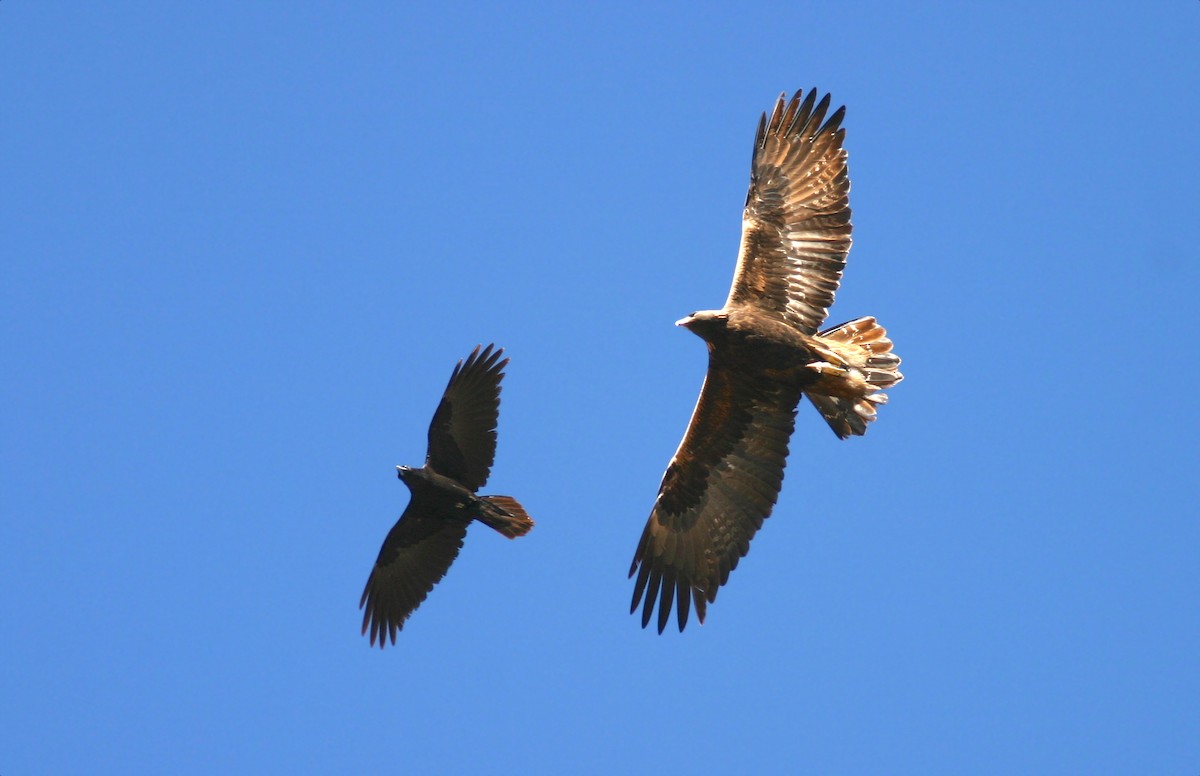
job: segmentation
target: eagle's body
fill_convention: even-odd
[[[470,521],[479,520],[511,539],[526,534],[534,524],[518,502],[507,496],[478,496],[475,492],[486,483],[495,454],[500,384],[507,359],[499,360],[504,350],[489,346],[482,351],[477,347],[466,361],[457,364],[430,425],[427,458],[423,468],[397,467],[398,476],[411,491],[410,503],[386,537],[360,600],[360,608],[364,608],[363,633],[370,631],[370,643],[383,647],[389,636],[392,644],[408,616],[418,607],[437,582],[441,580],[461,548]]]
[[[629,576],[637,575],[631,611],[643,602],[642,625],[647,626],[658,604],[658,631],[662,632],[676,601],[679,630],[684,630],[692,604],[700,621],[774,505],[781,486],[797,404],[806,394],[839,437],[863,434],[887,396],[880,391],[902,380],[886,331],[868,316],[819,332],[833,299],[850,246],[849,183],[840,108],[825,121],[829,96],[816,105],[814,89],[802,101],[800,92],[786,105],[781,96],[768,123],[765,113],[758,129],[744,214],[741,249],[729,297],[722,309],[695,313],[678,322],[706,341],[710,366],[688,429],[664,476],[658,497],[635,554]]]

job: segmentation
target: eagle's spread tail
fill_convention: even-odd
[[[534,522],[528,515],[520,504],[514,498],[507,496],[481,496],[482,507],[479,519],[485,524],[511,539],[527,534],[534,527]]]
[[[872,317],[864,317],[837,326],[817,334],[818,341],[827,348],[829,360],[809,365],[820,375],[818,382],[807,390],[809,398],[839,438],[864,434],[868,424],[876,418],[876,405],[885,404],[888,398],[882,391],[901,381],[903,377],[898,368],[902,360],[892,352],[892,343],[883,327]]]

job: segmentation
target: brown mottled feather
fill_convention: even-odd
[[[658,601],[658,632],[663,632],[675,599],[679,630],[683,630],[689,614],[689,603],[694,603],[698,619],[703,623],[707,602],[715,600],[718,589],[748,550],[749,542],[773,507],[780,489],[799,393],[710,358],[708,373],[686,434],[666,471],[653,512],[646,525],[629,573],[637,574],[631,612],[643,601],[642,625],[648,625]]]
[[[755,141],[750,184],[744,211],[741,247],[726,308],[744,304],[784,318],[806,334],[814,334],[824,320],[839,284],[851,243],[851,232],[847,157],[842,145],[844,108],[839,108],[825,121],[830,101],[829,94],[815,104],[815,88],[802,100],[800,91],[786,105],[781,95],[768,122],[764,113]]]

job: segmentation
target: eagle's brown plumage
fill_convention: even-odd
[[[634,556],[629,576],[636,576],[631,612],[642,606],[642,626],[648,625],[658,607],[657,630],[663,632],[674,604],[679,630],[684,630],[692,605],[701,624],[709,604],[748,549],[750,541],[772,509],[780,490],[796,408],[802,395],[808,395],[839,438],[862,434],[887,396],[880,391],[902,380],[885,330],[868,316],[818,333],[837,290],[852,241],[842,107],[828,115],[830,95],[816,101],[816,89],[785,102],[781,95],[769,119],[763,114],[756,137],[739,256],[729,296],[722,310],[697,312],[678,322],[706,341],[710,359],[707,375],[686,434],[665,473],[656,502]]]
[[[504,350],[489,345],[481,351],[477,346],[465,362],[458,361],[429,427],[427,457],[423,468],[397,467],[399,476],[411,490],[411,502],[386,537],[360,600],[360,608],[364,608],[363,633],[369,632],[372,646],[378,641],[381,649],[389,638],[393,644],[406,619],[420,605],[457,556],[471,520],[478,519],[511,539],[526,534],[534,524],[518,502],[507,496],[478,496],[474,493],[486,483],[495,455],[500,385],[508,359],[500,360]]]

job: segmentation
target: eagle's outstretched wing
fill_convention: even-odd
[[[481,351],[478,345],[467,359],[457,364],[429,427],[426,465],[441,474],[455,480],[472,491],[476,491],[487,482],[496,451],[500,385],[508,359],[501,360],[504,348],[494,349],[490,344]]]
[[[755,141],[750,184],[743,216],[743,231],[738,261],[726,307],[747,306],[784,318],[806,334],[814,334],[825,319],[841,277],[851,243],[851,233],[847,155],[842,146],[845,130],[840,127],[844,114],[844,106],[825,119],[830,100],[828,93],[815,105],[815,88],[802,100],[800,91],[786,105],[782,94],[769,118],[762,116]]]
[[[633,559],[630,575],[638,574],[630,612],[635,611],[645,595],[642,617],[643,628],[650,622],[656,602],[659,608],[656,628],[662,633],[675,601],[679,630],[684,630],[693,601],[699,621],[703,623],[707,602],[714,602],[718,589],[748,550],[750,540],[772,510],[780,489],[799,393],[735,367],[716,363],[710,354],[708,373],[686,434],[665,473],[655,505]]]
[[[406,619],[425,599],[430,590],[442,579],[462,547],[469,519],[456,520],[430,515],[415,496],[385,539],[360,600],[360,608],[364,608],[363,633],[370,631],[370,642],[373,647],[377,639],[381,649],[389,637],[393,644]]]

